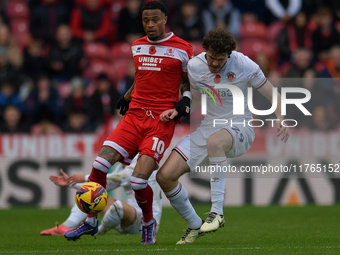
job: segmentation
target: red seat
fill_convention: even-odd
[[[121,43],[114,44],[111,49],[111,56],[113,60],[119,59],[122,58],[132,58],[131,44],[125,42],[121,42]]]
[[[245,55],[252,59],[254,59],[255,55],[259,52],[263,52],[267,54],[269,58],[272,58],[275,52],[274,46],[266,42],[259,40],[248,40],[243,42],[242,42],[240,46],[240,51]]]
[[[125,0],[113,0],[113,4],[112,2],[110,10],[111,15],[111,19],[114,21],[117,21],[119,17],[120,12],[125,6]]]
[[[30,12],[28,7],[26,3],[25,2],[9,1],[8,5],[6,7],[6,12],[9,18],[12,19],[29,19],[30,17]]]
[[[111,77],[110,77],[115,84],[119,84],[117,83],[119,82],[127,76],[128,69],[132,60],[131,58],[129,59],[122,59],[114,61],[112,65],[111,66]]]
[[[25,33],[29,32],[29,21],[25,20],[12,20],[10,26],[12,35],[16,36],[20,36],[21,33]]]
[[[95,80],[98,75],[98,74],[103,73],[107,74],[110,78],[112,71],[110,64],[109,65],[106,61],[102,61],[95,60],[91,61],[88,67],[84,70],[83,75],[87,78],[91,80]]]
[[[203,52],[205,52],[205,49],[203,47],[201,42],[199,41],[191,41],[190,44],[191,44],[193,48],[193,52],[194,56],[196,56]]]
[[[13,37],[17,43],[20,48],[23,49],[27,46],[28,46],[31,41],[31,35],[29,29],[29,22],[25,20],[12,20],[10,28],[11,28],[11,33]]]
[[[97,59],[105,61],[110,61],[110,52],[109,47],[102,43],[88,43],[83,46],[83,48],[87,57],[91,59]]]
[[[247,22],[241,24],[240,33],[240,39],[241,41],[245,40],[254,39],[258,39],[265,40],[267,36],[267,29],[265,25],[263,23],[259,22]]]

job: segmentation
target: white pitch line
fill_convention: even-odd
[[[278,249],[311,249],[309,248],[316,249],[339,249],[340,247],[340,246],[306,246],[284,247],[279,247],[275,248],[271,246],[272,247],[231,247],[209,248],[193,248],[195,247],[189,248],[180,248],[174,247],[173,249],[169,248],[142,249],[99,249],[87,250],[87,252],[128,252],[143,251],[147,251],[151,252],[153,251],[157,252],[162,251],[186,251],[203,250],[201,251],[208,250],[261,250],[265,250],[269,249],[273,250]],[[59,250],[49,251],[35,250],[33,251],[0,251],[0,254],[15,254],[22,253],[20,254],[29,253],[27,254],[34,253],[55,253],[76,252],[80,250]]]

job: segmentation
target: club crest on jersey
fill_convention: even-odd
[[[169,56],[174,56],[175,48],[171,47],[168,47],[165,53],[163,54]]]
[[[149,54],[155,54],[156,52],[156,47],[155,46],[151,46],[149,49]]]
[[[228,77],[226,78],[230,81],[233,81],[234,80],[236,76],[234,72],[228,72],[226,77]]]
[[[215,78],[214,76],[214,82],[216,83],[220,83],[221,79],[221,76],[219,74],[216,74]]]

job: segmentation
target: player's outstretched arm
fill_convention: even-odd
[[[85,182],[85,176],[81,174],[76,174],[69,176],[61,169],[60,170],[61,175],[59,176],[55,176],[51,175],[49,178],[55,185],[62,186],[66,186],[73,185],[79,182]]]
[[[55,185],[62,186],[68,186],[67,178],[69,177],[61,168],[60,170],[61,176],[55,176],[51,175],[49,178]]]
[[[286,143],[289,137],[289,131],[288,127],[285,127],[281,124],[284,119],[284,118],[281,114],[281,96],[278,92],[277,95],[277,107],[275,111],[276,116],[278,120],[277,122],[276,120],[277,136],[282,138],[280,139]],[[272,91],[273,85],[270,83],[272,82],[267,81],[262,87],[257,90],[263,95],[272,103]]]
[[[80,183],[86,182],[85,177],[85,175],[81,174],[74,174],[70,176],[67,178],[67,182],[70,183],[68,184],[74,186],[75,184]]]

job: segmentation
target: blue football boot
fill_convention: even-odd
[[[90,235],[94,236],[98,231],[98,220],[96,220],[96,226],[91,226],[87,221],[83,221],[80,225],[76,227],[71,229],[64,234],[65,238],[67,238],[67,240],[71,240],[75,241],[81,237],[83,235]]]
[[[149,225],[144,225],[143,223],[142,230],[142,239],[141,244],[146,245],[151,244],[155,244],[156,242],[156,224],[157,224],[155,220],[153,218],[153,223]]]

